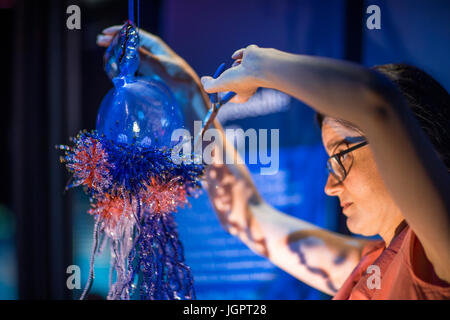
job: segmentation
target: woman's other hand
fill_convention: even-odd
[[[156,79],[160,78],[163,81],[171,88],[182,108],[186,118],[185,120],[190,128],[193,124],[193,120],[198,120],[203,118],[209,106],[206,102],[208,101],[207,97],[202,88],[199,77],[189,64],[167,45],[160,37],[139,28],[140,44],[140,60],[139,73],[146,77]],[[97,37],[97,45],[104,47],[108,47],[116,34],[123,27],[119,25],[106,28]]]

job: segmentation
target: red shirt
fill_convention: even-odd
[[[388,299],[393,300],[416,299],[450,299],[450,284],[437,276],[432,265],[425,255],[423,248],[415,234],[407,225],[391,242],[386,249],[384,241],[374,241],[368,244],[363,250],[361,260],[335,296],[333,300],[379,300]]]

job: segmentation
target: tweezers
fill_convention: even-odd
[[[203,138],[204,133],[215,119],[221,107],[232,99],[236,94],[235,92],[228,92],[221,100],[219,98],[217,93],[210,94],[211,107],[202,122],[202,129],[196,137],[194,141],[194,147],[201,138]],[[225,70],[226,63],[222,63],[215,72],[213,76],[214,79],[220,76]]]

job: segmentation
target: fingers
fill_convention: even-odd
[[[252,93],[241,94],[237,95],[228,102],[235,103],[241,104],[246,102],[253,96],[254,92],[250,92]]]
[[[141,46],[145,48],[153,54],[156,55],[175,56],[175,54],[171,48],[158,36],[151,33],[143,30],[139,30],[140,40],[141,42]]]
[[[205,76],[201,78],[201,82],[205,91],[208,93],[224,92],[231,91],[236,92],[237,95],[230,100],[230,102],[235,103],[243,103],[249,100],[250,98],[255,92],[257,88],[242,88],[237,84],[242,80],[241,67],[239,62],[236,67],[231,68],[225,71],[222,75],[215,79],[209,76]]]
[[[159,37],[155,35],[144,30],[140,29],[139,31],[140,43],[140,47],[145,49],[150,52],[155,56],[167,56],[172,57],[176,56],[172,49]],[[120,31],[123,26],[121,25],[114,25],[103,30],[102,33],[97,36],[97,45],[104,47],[108,47],[116,34]]]
[[[102,32],[102,34],[97,35],[97,37],[96,42],[98,46],[104,47],[108,47],[110,44],[116,33],[119,32],[122,27],[121,25],[117,25],[106,28]]]
[[[246,47],[247,48],[242,48],[237,50],[232,54],[231,58],[234,59],[243,59],[244,53],[246,49],[251,49],[258,48],[258,46],[253,44]]]
[[[240,65],[242,63],[242,59],[236,59],[232,65],[232,67],[234,67]]]
[[[201,81],[205,91],[211,93],[226,91],[233,91],[240,95],[242,94],[242,91],[250,91],[248,87],[252,86],[248,83],[241,83],[248,80],[249,76],[248,70],[251,70],[248,65],[244,68],[242,64],[244,57],[246,54],[245,52],[249,50],[253,50],[258,47],[255,45],[250,45],[243,49],[236,50],[231,57],[235,60],[231,68],[222,73],[218,78],[214,79],[211,77],[202,77]],[[235,98],[234,101],[239,100],[239,98]]]
[[[103,34],[108,35],[114,35],[124,26],[120,25],[114,25],[116,26],[112,26],[107,28],[102,31]]]
[[[211,93],[227,91],[232,91],[231,86],[236,80],[239,76],[240,72],[239,71],[240,66],[231,68],[222,73],[219,77],[215,79],[209,76],[205,76],[201,78],[201,82],[206,92]]]
[[[242,48],[237,50],[232,54],[231,58],[234,59],[242,59],[245,48]]]
[[[98,46],[104,47],[108,47],[112,40],[113,36],[109,35],[97,35],[97,37],[96,42]]]

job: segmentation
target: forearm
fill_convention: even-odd
[[[368,241],[338,234],[318,227],[310,223],[283,213],[263,202],[255,204],[249,203],[249,208],[252,217],[253,233],[252,238],[257,240],[246,244],[257,253],[265,252],[267,257],[277,266],[303,282],[327,294],[334,295],[349,275],[361,258],[361,250]]]
[[[368,114],[376,111],[373,104],[368,103],[369,100],[375,100],[376,96],[373,94],[372,85],[376,80],[377,74],[363,67],[353,63],[327,58],[291,54],[273,49],[264,49],[268,50],[259,60],[257,78],[262,87],[273,88],[286,93],[302,101],[321,113],[334,117],[339,118],[358,124],[366,119]]]

